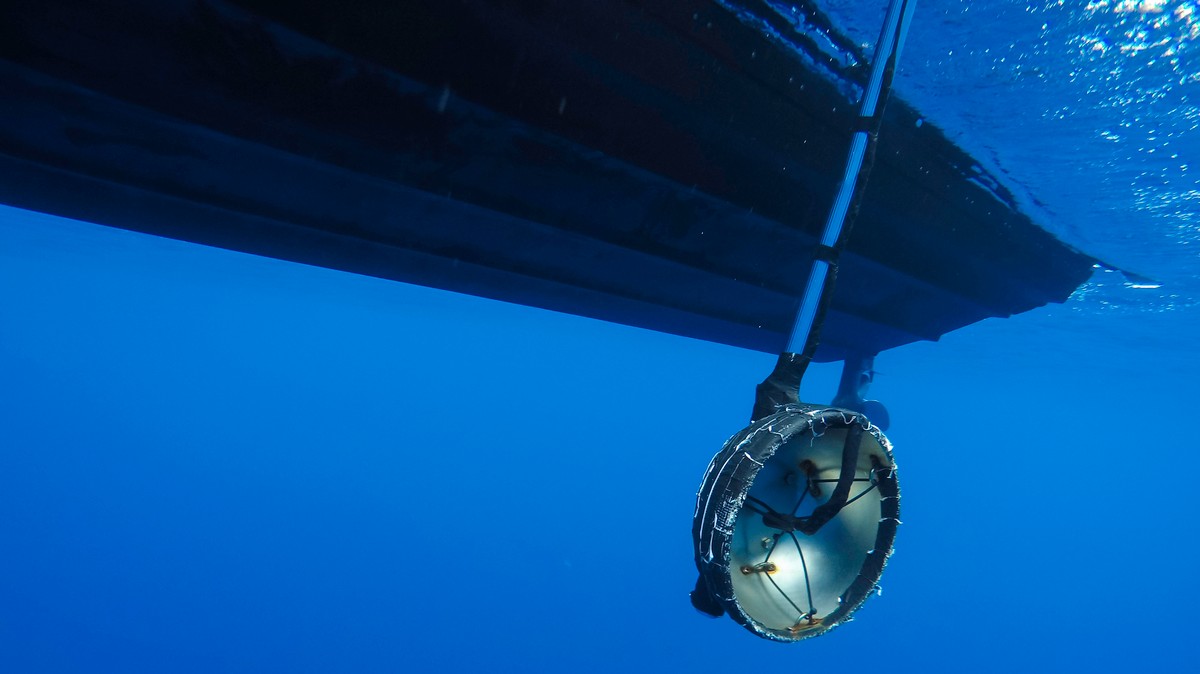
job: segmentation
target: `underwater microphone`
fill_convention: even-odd
[[[712,461],[698,496],[693,529],[699,578],[691,599],[698,610],[716,616],[726,613],[756,635],[778,641],[795,641],[822,634],[847,619],[873,592],[890,554],[899,520],[899,489],[889,441],[863,415],[841,409],[792,403],[753,423],[730,439]]]
[[[892,0],[881,32],[839,190],[820,239],[789,341],[769,377],[758,386],[751,424],[729,439],[709,464],[697,496],[692,530],[698,578],[690,599],[697,609],[712,616],[727,614],[757,636],[778,641],[797,641],[824,633],[849,619],[874,590],[890,555],[899,521],[899,488],[891,446],[880,427],[888,422],[885,408],[862,397],[873,378],[873,354],[847,354],[835,406],[806,405],[798,400],[801,380],[817,349],[822,321],[831,300],[838,259],[845,246],[869,170],[874,147],[890,83],[916,0]],[[864,414],[870,410],[878,425]]]

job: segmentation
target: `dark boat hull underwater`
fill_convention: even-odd
[[[853,46],[824,32],[810,6],[797,22],[763,2],[695,0],[389,1],[197,0],[6,2],[0,27],[0,203],[208,245],[494,298],[775,353],[784,347],[824,219],[834,195],[855,119],[854,98],[865,70]],[[828,361],[930,339],[990,316],[1006,316],[1064,299],[1090,275],[1095,260],[1062,244],[1030,221],[979,165],[904,102],[892,97],[881,133],[875,167],[841,269],[817,359]]]

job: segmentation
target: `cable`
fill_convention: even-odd
[[[917,0],[891,0],[876,48],[870,76],[864,90],[856,129],[853,135],[842,179],[818,244],[797,316],[784,351],[777,361],[774,371],[757,388],[752,420],[771,414],[780,405],[798,401],[800,381],[819,344],[820,329],[832,297],[837,270],[837,261],[848,240],[874,160],[874,152],[885,106],[896,66]]]

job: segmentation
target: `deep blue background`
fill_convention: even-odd
[[[761,642],[730,622],[704,619],[686,601],[694,575],[689,535],[693,495],[709,457],[746,419],[752,386],[771,368],[770,356],[599,322],[6,210],[0,216],[0,378],[0,667],[5,671],[525,671],[602,671],[744,666],[777,658],[802,663],[841,659],[867,666],[884,656],[900,671],[1114,668],[1162,669],[1190,662],[1197,493],[1192,476],[1195,352],[1140,347],[1156,333],[1195,327],[1195,316],[1112,317],[1067,307],[972,327],[934,343],[884,353],[874,393],[889,403],[902,484],[904,524],[882,587],[851,625],[797,647]],[[809,399],[828,399],[836,371],[823,366],[806,381]]]
[[[1198,189],[1188,167],[1197,157],[1196,60],[1193,3],[1064,5],[922,1],[899,81],[900,91],[1005,180],[1045,227],[1104,260],[1165,282],[1161,288],[1137,289],[1102,271],[1069,302],[881,354],[873,393],[889,406],[903,492],[902,527],[882,588],[850,625],[798,646],[762,642],[729,621],[704,619],[686,601],[694,576],[689,532],[695,490],[711,455],[746,422],[754,386],[771,368],[769,355],[437,291],[216,250],[8,209],[0,209],[0,672],[762,671],[1189,671],[1196,629],[1197,489],[1194,477],[1198,310]],[[806,399],[828,401],[838,372],[819,366],[806,379]],[[841,22],[877,28],[879,18],[830,2]]]

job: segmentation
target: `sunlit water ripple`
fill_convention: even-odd
[[[1077,311],[1139,314],[1187,309],[1200,304],[1200,135],[1200,6],[1195,2],[972,2],[968,0],[921,0],[903,55],[895,91],[999,177],[1033,219],[1066,242],[1114,266],[1147,279],[1100,271],[1067,305]],[[820,5],[854,38],[868,44],[875,39],[884,8],[863,11],[861,2],[831,0]]]

